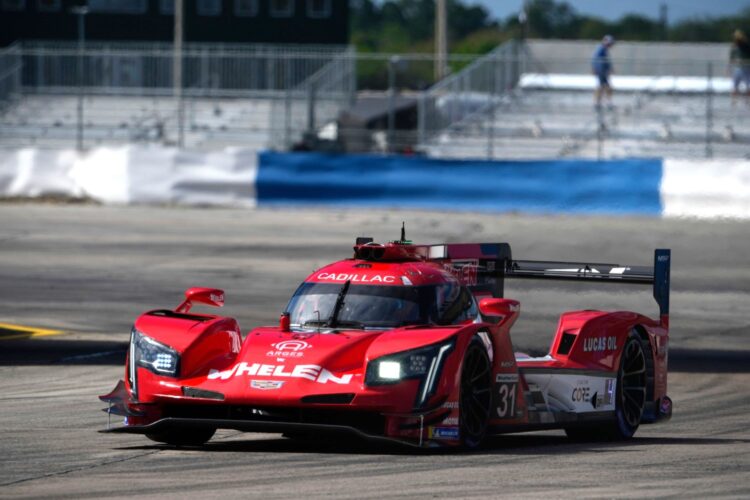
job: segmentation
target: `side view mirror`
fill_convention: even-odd
[[[198,287],[194,287],[185,291],[185,295],[186,299],[175,309],[176,312],[181,313],[188,313],[194,303],[200,303],[217,307],[222,307],[224,304],[224,291],[219,289]]]
[[[520,313],[520,302],[516,300],[503,298],[483,298],[479,304],[479,308],[482,315],[486,317],[495,319],[499,324],[503,325],[512,326]]]

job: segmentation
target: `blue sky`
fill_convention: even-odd
[[[718,17],[733,14],[746,7],[750,7],[750,0],[620,0],[616,1],[606,0],[565,0],[580,14],[592,15],[610,20],[616,20],[628,13],[636,13],[653,18],[658,18],[660,5],[666,2],[668,9],[668,21],[672,23],[686,18],[707,16]],[[464,0],[468,4],[481,4],[487,7],[494,16],[503,20],[511,15],[516,15],[523,4],[523,0]]]

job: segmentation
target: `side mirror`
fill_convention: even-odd
[[[200,303],[217,307],[222,307],[224,304],[224,291],[219,289],[198,287],[194,287],[186,290],[185,295],[186,299],[175,309],[176,312],[181,313],[188,313],[194,303]]]
[[[515,321],[520,313],[520,302],[516,300],[503,298],[483,298],[479,304],[479,308],[482,315],[489,318],[493,318],[500,324],[510,327]]]

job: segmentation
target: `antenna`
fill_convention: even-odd
[[[405,232],[405,222],[402,221],[401,235],[400,240],[402,243],[406,241]]]

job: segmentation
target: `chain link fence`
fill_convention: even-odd
[[[186,44],[183,53],[183,86],[180,99],[174,97],[172,45],[157,43],[87,43],[82,50],[77,43],[24,43],[0,51],[0,146],[72,147],[80,138],[83,146],[136,143],[176,144],[180,127],[184,127],[184,147],[213,149],[236,145],[253,148],[420,153],[441,156],[495,158],[540,157],[697,156],[746,157],[750,155],[750,103],[744,95],[733,96],[732,68],[728,63],[728,46],[721,44],[686,44],[618,43],[612,51],[614,99],[596,108],[592,95],[597,81],[591,73],[591,54],[597,42],[509,41],[486,55],[451,55],[447,62],[453,73],[435,83],[433,54],[356,53],[351,47],[206,44]]]

